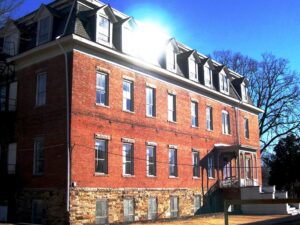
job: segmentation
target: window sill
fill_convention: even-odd
[[[146,115],[146,119],[147,118],[155,119],[156,117],[157,116]]]
[[[123,174],[122,176],[125,178],[135,178],[135,175]]]
[[[213,132],[213,129],[206,129],[206,131],[211,132]]]
[[[41,105],[35,105],[34,107],[35,109],[45,107],[46,105],[47,104],[43,104]]]
[[[127,113],[134,114],[136,113],[133,111],[125,110],[123,109],[122,111]]]
[[[191,128],[199,129],[199,126],[193,126],[192,124]]]
[[[228,133],[229,134],[225,133],[221,133],[224,135],[228,136],[232,136],[232,135]]]
[[[169,176],[169,179],[178,179],[178,176]]]
[[[147,175],[147,178],[157,178],[157,176],[151,175]]]
[[[98,103],[95,103],[95,105],[101,107],[106,108],[110,108],[110,106]]]
[[[108,174],[102,173],[96,173],[98,172],[94,173],[94,176],[103,177],[108,177]]]
[[[110,40],[109,42],[103,41],[97,41],[95,42],[101,45],[107,46],[108,47],[112,47],[112,43]]]
[[[167,120],[167,122],[177,124],[178,122],[177,121]]]
[[[193,175],[193,179],[198,180],[202,179],[200,178],[202,177],[194,177]]]
[[[215,180],[217,178],[212,177],[207,178],[210,180]]]
[[[33,177],[41,177],[45,174],[41,173],[36,173],[38,174],[32,174]]]

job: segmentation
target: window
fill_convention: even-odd
[[[225,134],[230,134],[230,119],[229,115],[227,111],[222,111],[222,133]]]
[[[226,75],[227,74],[221,73],[220,74],[219,78],[220,80],[220,91],[227,94],[229,93],[229,81]]]
[[[192,127],[198,127],[198,103],[193,101],[191,103],[191,123]]]
[[[249,139],[249,122],[248,118],[244,118],[244,130],[245,134],[244,132],[245,138]]]
[[[123,145],[123,175],[134,175],[134,159],[133,144],[125,143]]]
[[[176,96],[172,94],[168,94],[168,121],[176,122]]]
[[[150,197],[148,201],[148,219],[151,220],[155,220],[157,217],[157,199],[154,197]]]
[[[0,110],[1,112],[5,111],[6,99],[6,86],[0,86]]]
[[[96,42],[101,43],[106,42],[104,43],[109,43],[111,42],[110,31],[110,27],[111,25],[109,19],[98,13],[97,19],[96,36]]]
[[[201,195],[195,195],[194,198],[194,214],[196,215],[200,214],[201,204]]]
[[[97,73],[96,78],[96,103],[98,104],[107,106],[108,104],[108,75],[104,73]]]
[[[194,81],[198,81],[198,65],[195,61],[195,59],[191,57],[191,59],[190,57],[188,61],[189,63],[189,78]]]
[[[122,31],[122,49],[124,53],[129,53],[127,54],[135,55],[136,51],[136,44],[134,40],[135,40],[134,33],[134,29],[128,25],[124,25]]]
[[[18,52],[19,37],[19,33],[17,32],[13,33],[12,33],[5,36],[4,39],[3,48],[3,52],[4,52],[9,55],[12,56],[16,55]]]
[[[37,81],[36,98],[36,106],[41,106],[46,104],[46,89],[47,75],[44,71],[43,73],[39,73],[37,76]]]
[[[33,200],[32,203],[32,221],[30,221],[34,224],[42,224],[43,222],[43,218],[44,202],[41,200]]]
[[[95,145],[95,171],[96,173],[100,173],[107,174],[108,172],[108,153],[107,144],[107,140],[96,140]]]
[[[39,175],[44,173],[44,157],[45,153],[44,146],[44,139],[42,138],[36,138],[34,141],[34,155],[33,170],[33,174],[35,175]]]
[[[249,101],[248,100],[248,89],[244,83],[241,85],[241,90],[242,100],[245,102]]]
[[[213,82],[212,77],[212,70],[208,67],[210,66],[204,66],[204,82],[205,86],[212,87]]]
[[[177,159],[177,149],[169,149],[169,176],[176,177],[178,176]]]
[[[150,176],[156,176],[156,147],[154,146],[147,146],[147,175]]]
[[[171,218],[175,218],[179,216],[179,206],[178,197],[176,196],[171,196],[170,199],[170,216]]]
[[[134,199],[132,198],[127,198],[125,199],[124,200],[124,222],[133,222],[134,220]]]
[[[175,72],[176,70],[176,53],[175,53],[173,48],[172,45],[169,44],[167,47],[166,54],[166,69],[170,71]]]
[[[208,177],[210,178],[214,178],[214,165],[213,158],[214,157],[210,156],[206,159],[208,159]]]
[[[50,15],[39,20],[38,23],[37,41],[37,45],[43,44],[44,43],[50,40],[51,30],[52,17]]]
[[[11,143],[10,145],[9,143],[8,149],[8,153],[7,166],[7,170],[8,174],[15,174],[16,172],[16,143]]]
[[[195,151],[193,151],[192,154],[193,171],[193,177],[195,177],[199,178],[200,176],[200,163],[199,152]]]
[[[155,110],[156,112],[155,101],[155,89],[150,87],[146,87],[146,115],[149,116],[154,117],[156,113]]]
[[[206,126],[207,130],[213,130],[213,110],[211,106],[206,106]]]
[[[98,199],[100,200],[96,200],[96,224],[108,224],[108,214],[107,199]]]
[[[123,110],[128,111],[133,111],[133,81],[123,80]]]

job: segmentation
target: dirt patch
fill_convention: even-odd
[[[175,221],[160,222],[152,223],[146,223],[148,225],[179,225],[183,224],[190,225],[224,225],[224,219],[223,215],[214,215],[216,216],[206,217],[199,217],[190,219]],[[232,225],[248,224],[258,222],[265,222],[290,217],[286,215],[230,215],[229,218],[229,224]],[[136,225],[145,225],[145,223],[137,223]]]

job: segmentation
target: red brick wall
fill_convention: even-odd
[[[108,187],[198,187],[202,185],[206,187],[215,183],[216,179],[206,181],[206,156],[216,143],[237,144],[237,139],[235,117],[235,111],[233,107],[189,92],[173,85],[164,83],[137,73],[82,54],[74,51],[72,90],[72,101],[71,142],[73,147],[72,158],[72,180],[77,182],[77,186]],[[112,139],[108,143],[109,158],[108,163],[108,176],[94,176],[95,167],[94,138],[95,133],[111,135]],[[95,106],[95,93],[96,69],[97,65],[109,71],[109,107]],[[134,152],[136,158],[135,163],[135,177],[126,178],[122,177],[122,137],[135,139]],[[134,78],[134,114],[122,112],[122,87],[123,75]],[[157,150],[157,161],[166,163],[164,164],[157,163],[157,178],[150,178],[146,177],[146,141],[152,141],[158,143]],[[156,86],[156,118],[149,118],[145,117],[146,109],[145,90],[147,82]],[[169,178],[168,160],[168,144],[178,145],[178,164],[188,164],[178,166],[178,178]],[[177,115],[177,123],[171,123],[167,121],[167,98],[168,90],[176,91]],[[255,147],[259,145],[258,139],[257,116],[248,113],[250,121],[250,140],[245,140],[241,131],[241,142]],[[201,179],[192,179],[192,164],[191,148],[199,149],[202,161],[201,174]],[[199,128],[191,128],[190,106],[191,98],[199,100]],[[221,126],[221,112],[224,108],[229,112],[231,123],[231,135],[222,135]],[[213,110],[214,131],[206,131],[205,112],[206,104],[212,105]],[[242,122],[242,111],[238,120]],[[244,130],[241,124],[239,129]]]
[[[21,186],[26,187],[36,187],[40,188],[47,187],[65,187],[66,181],[66,112],[65,89],[65,65],[63,56],[56,57],[33,65],[21,70],[17,71],[18,87],[17,122],[17,171],[21,178]],[[33,176],[33,158],[34,138],[38,136],[44,137],[45,153],[45,164],[44,175],[38,176]],[[37,73],[41,71],[47,72],[47,84],[46,105],[39,107],[35,107],[36,97],[36,91]]]

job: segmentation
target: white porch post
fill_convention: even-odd
[[[240,168],[240,150],[238,150],[237,163],[236,163],[238,174],[238,179],[239,187],[241,187],[241,183]]]

